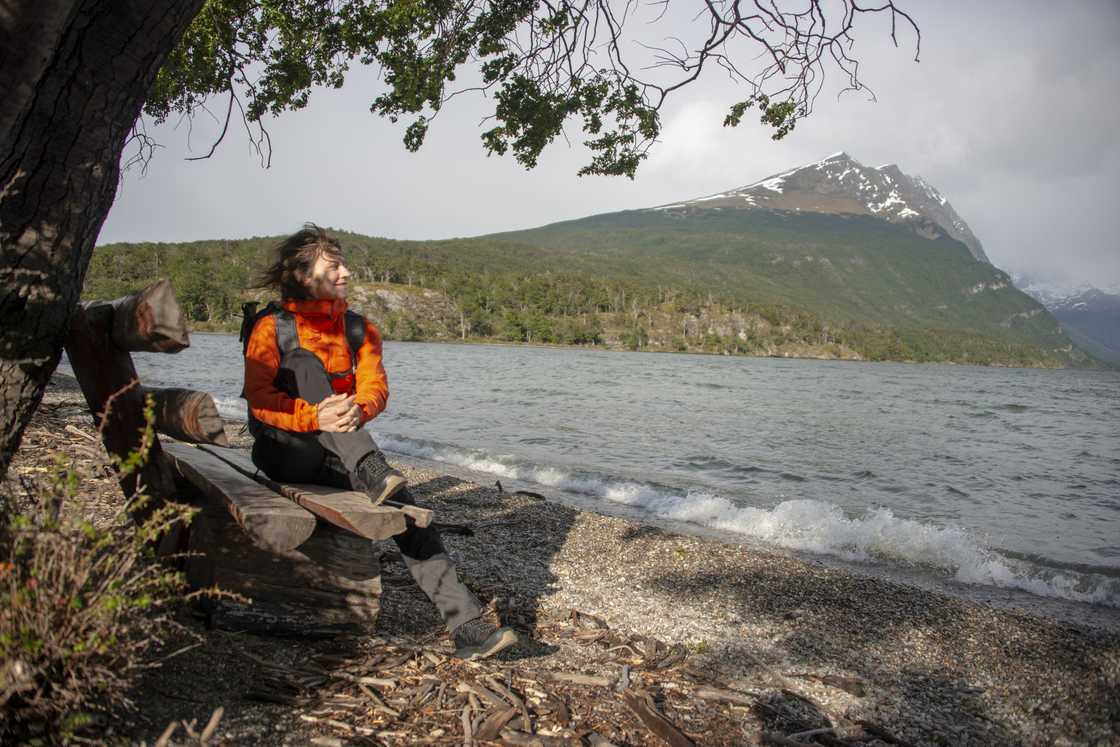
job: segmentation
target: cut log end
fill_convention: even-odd
[[[179,388],[157,388],[141,387],[143,397],[152,396],[155,402],[155,424],[157,431],[181,441],[228,446],[228,441],[222,420],[212,396],[208,393]]]
[[[110,302],[113,312],[112,340],[122,350],[133,351],[175,353],[189,346],[189,335],[184,318],[169,280],[163,279],[140,291]]]

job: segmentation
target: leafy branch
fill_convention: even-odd
[[[856,22],[865,15],[887,15],[896,47],[900,28],[915,33],[915,61],[920,53],[921,34],[913,17],[889,0],[873,6],[850,0],[779,3],[775,0],[703,0],[692,24],[702,31],[693,43],[669,36],[662,47],[632,42],[627,35],[641,8],[637,0],[396,0],[376,4],[356,0],[209,0],[161,71],[144,110],[159,123],[175,112],[191,119],[211,97],[227,97],[221,131],[207,153],[191,160],[211,157],[227,134],[235,105],[265,166],[271,161],[271,141],[262,117],[306,107],[314,86],[340,88],[352,63],[376,66],[388,90],[372,99],[371,111],[395,122],[408,117],[403,143],[412,151],[421,147],[435,118],[454,97],[470,92],[489,94],[494,99],[493,124],[481,134],[487,152],[511,155],[526,168],[534,168],[543,149],[563,133],[569,122],[577,122],[593,158],[579,174],[633,175],[661,132],[660,112],[670,97],[715,67],[746,87],[749,95],[732,105],[724,125],[737,126],[748,109],[756,108],[776,140],[788,134],[799,120],[810,115],[830,69],[841,74],[844,91],[869,91],[859,78],[859,63],[852,53]],[[453,87],[464,68],[476,68],[482,80],[477,86]],[[652,2],[653,23],[663,22],[668,1]]]

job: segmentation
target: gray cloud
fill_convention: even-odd
[[[869,166],[892,162],[935,183],[974,228],[996,265],[1068,282],[1120,287],[1120,211],[1116,210],[1120,169],[1120,101],[1116,96],[1120,74],[1120,5],[1108,1],[1076,3],[1016,2],[911,4],[923,32],[922,60],[914,64],[911,42],[904,34],[895,50],[881,21],[858,34],[855,51],[863,60],[863,78],[878,94],[877,104],[856,93],[836,99],[834,87],[820,96],[815,114],[785,140],[773,143],[765,129],[751,121],[732,131],[719,126],[728,104],[744,93],[716,75],[687,89],[664,111],[664,135],[635,181],[574,176],[588,157],[581,146],[560,144],[547,151],[536,171],[525,172],[508,158],[487,158],[478,141],[487,101],[463,98],[441,114],[420,154],[403,151],[400,128],[370,116],[367,105],[380,87],[370,71],[356,71],[342,91],[319,91],[305,111],[285,115],[271,127],[276,153],[272,170],[262,171],[243,140],[231,138],[211,161],[186,163],[185,128],[159,127],[154,134],[166,145],[145,177],[129,173],[99,241],[177,240],[284,233],[309,220],[366,233],[403,238],[444,238],[526,227],[606,211],[643,207],[720,191],[844,149]],[[214,125],[197,119],[191,141],[195,152],[206,150]],[[687,16],[681,11],[658,32],[676,32]]]

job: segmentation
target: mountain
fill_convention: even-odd
[[[649,208],[600,215],[481,238],[509,242],[508,257],[533,256],[535,267],[561,266],[611,276],[629,273],[650,282],[698,287],[741,304],[776,303],[807,310],[823,319],[881,325],[901,332],[984,338],[993,345],[1029,345],[1054,362],[1072,363],[1085,359],[1043,305],[1014,287],[1008,274],[990,264],[981,243],[946,198],[924,179],[905,175],[896,165],[868,168],[841,152],[815,163],[791,169],[740,188]]]
[[[1017,286],[1042,303],[1061,324],[1065,331],[1075,343],[1102,360],[1115,364],[1120,364],[1120,294],[1108,292],[1089,286],[1071,289],[1048,285],[1025,275],[1015,275],[1014,279]]]
[[[907,176],[894,163],[875,168],[860,164],[843,151],[815,163],[789,170],[743,187],[689,201],[662,206],[654,209],[673,212],[714,209],[749,210],[770,210],[871,216],[905,228],[922,237],[932,239],[945,236],[963,243],[976,260],[989,264],[980,241],[947,200],[938,190],[919,176]]]

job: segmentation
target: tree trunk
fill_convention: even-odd
[[[0,327],[0,478],[4,474],[58,361],[96,239],[116,194],[122,149],[160,67],[202,5],[203,0],[11,0],[0,14]]]

